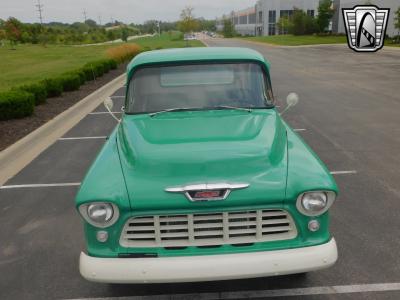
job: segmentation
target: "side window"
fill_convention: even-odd
[[[267,78],[265,78],[267,84],[266,85],[267,91],[267,95],[269,102],[269,104],[274,104],[275,102],[275,100],[273,92],[270,77],[265,74],[263,75]]]
[[[128,108],[128,112],[129,111],[133,110],[133,106],[135,101],[134,96],[134,81],[132,78],[128,86],[127,96],[126,107]]]

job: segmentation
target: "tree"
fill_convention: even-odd
[[[312,34],[318,32],[318,26],[316,22],[315,18],[309,15],[304,11],[296,8],[294,8],[294,11],[292,16],[289,20],[288,18],[289,24],[288,29],[289,33],[295,35],[299,35]]]
[[[3,40],[7,39],[6,38],[6,32],[4,28],[5,23],[4,20],[0,19],[0,46],[4,45],[3,44]]]
[[[0,29],[0,46],[3,46],[3,40],[7,39],[6,38],[6,33],[4,29]]]
[[[125,27],[123,27],[121,33],[121,39],[125,42],[127,42],[128,41],[129,33],[128,29]]]
[[[89,19],[85,21],[85,24],[89,26],[89,27],[96,28],[97,26],[97,25],[96,21],[92,20],[93,19]]]
[[[290,26],[291,28],[291,23],[288,16],[284,16],[280,18],[277,24],[279,30],[279,34],[287,34],[289,31]]]
[[[334,14],[334,9],[332,8],[332,4],[331,0],[323,0],[319,2],[317,21],[319,32],[325,32],[327,29]]]
[[[230,38],[235,36],[236,34],[234,26],[232,20],[229,18],[225,18],[223,22],[224,26],[223,28],[223,32],[222,32],[224,37],[226,38]]]
[[[87,32],[89,30],[89,26],[87,24],[79,22],[76,22],[71,25],[72,28],[81,32]]]
[[[10,42],[13,48],[21,39],[22,24],[19,20],[15,19],[17,18],[10,17],[5,23],[4,25],[6,34],[6,37]]]
[[[184,33],[190,33],[197,30],[199,27],[199,23],[195,18],[193,14],[193,12],[194,8],[189,6],[185,8],[184,8],[181,13],[180,20],[178,23],[178,29]]]
[[[304,35],[305,33],[305,21],[304,21],[306,16],[305,12],[299,9],[295,8],[294,9],[293,14],[291,18],[291,25],[289,28],[289,33],[290,33],[294,35]]]
[[[396,10],[395,15],[395,22],[394,27],[398,30],[397,39],[397,43],[399,43],[400,39],[400,7]]]
[[[311,16],[306,14],[304,19],[305,27],[305,34],[313,34],[318,32],[319,30],[318,24],[317,23],[317,19]]]
[[[216,24],[215,20],[207,20],[203,18],[201,18],[197,21],[199,21],[199,30],[204,31],[215,32],[216,30]]]
[[[116,36],[114,30],[108,30],[106,34],[108,40],[112,41],[116,39]]]

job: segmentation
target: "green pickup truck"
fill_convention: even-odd
[[[121,119],[86,175],[76,199],[76,207],[84,221],[87,250],[80,255],[80,273],[89,281],[112,283],[152,283],[208,281],[259,277],[308,272],[333,266],[337,259],[337,246],[329,231],[329,209],[337,196],[337,185],[324,165],[315,154],[281,117],[275,106],[268,63],[259,52],[243,48],[189,48],[146,52],[137,56],[127,67],[127,87],[124,111]],[[291,94],[288,98],[289,105],[296,104],[296,95]],[[111,107],[110,99],[106,106]]]

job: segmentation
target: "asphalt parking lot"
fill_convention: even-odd
[[[90,283],[80,277],[78,267],[79,252],[85,248],[81,220],[74,208],[74,197],[88,168],[116,124],[101,105],[0,189],[0,299],[131,299],[143,299],[139,296],[165,295],[147,299],[203,299],[222,298],[229,299],[279,297],[294,299],[400,299],[400,293],[400,153],[400,50],[385,50],[373,54],[355,53],[345,46],[285,47],[273,47],[232,40],[208,40],[209,46],[244,46],[256,49],[270,60],[273,86],[279,105],[283,109],[285,96],[293,91],[300,95],[300,104],[286,113],[285,118],[317,153],[335,175],[341,194],[331,212],[331,230],[337,241],[339,250],[339,261],[334,267],[304,276],[286,276],[271,278],[205,283],[149,285],[110,285]],[[123,102],[124,88],[120,88],[113,97],[118,112]]]

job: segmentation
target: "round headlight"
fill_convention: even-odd
[[[102,224],[108,222],[112,219],[113,215],[113,208],[110,204],[106,203],[95,203],[88,206],[87,211],[88,216],[93,222]]]
[[[117,206],[113,204],[104,202],[93,202],[89,203],[79,206],[79,210],[84,219],[90,224],[96,227],[103,228],[109,227],[115,223],[119,217],[119,211]]]
[[[328,192],[320,191],[313,192],[307,192],[300,195],[297,201],[297,207],[299,211],[305,215],[310,216],[317,216],[322,214],[326,212],[330,207],[334,201],[336,195],[334,192],[326,191]]]
[[[311,212],[319,212],[321,211],[326,207],[327,203],[327,197],[325,193],[321,193],[320,192],[316,193],[308,193],[303,196],[302,201],[302,205],[305,210]]]

